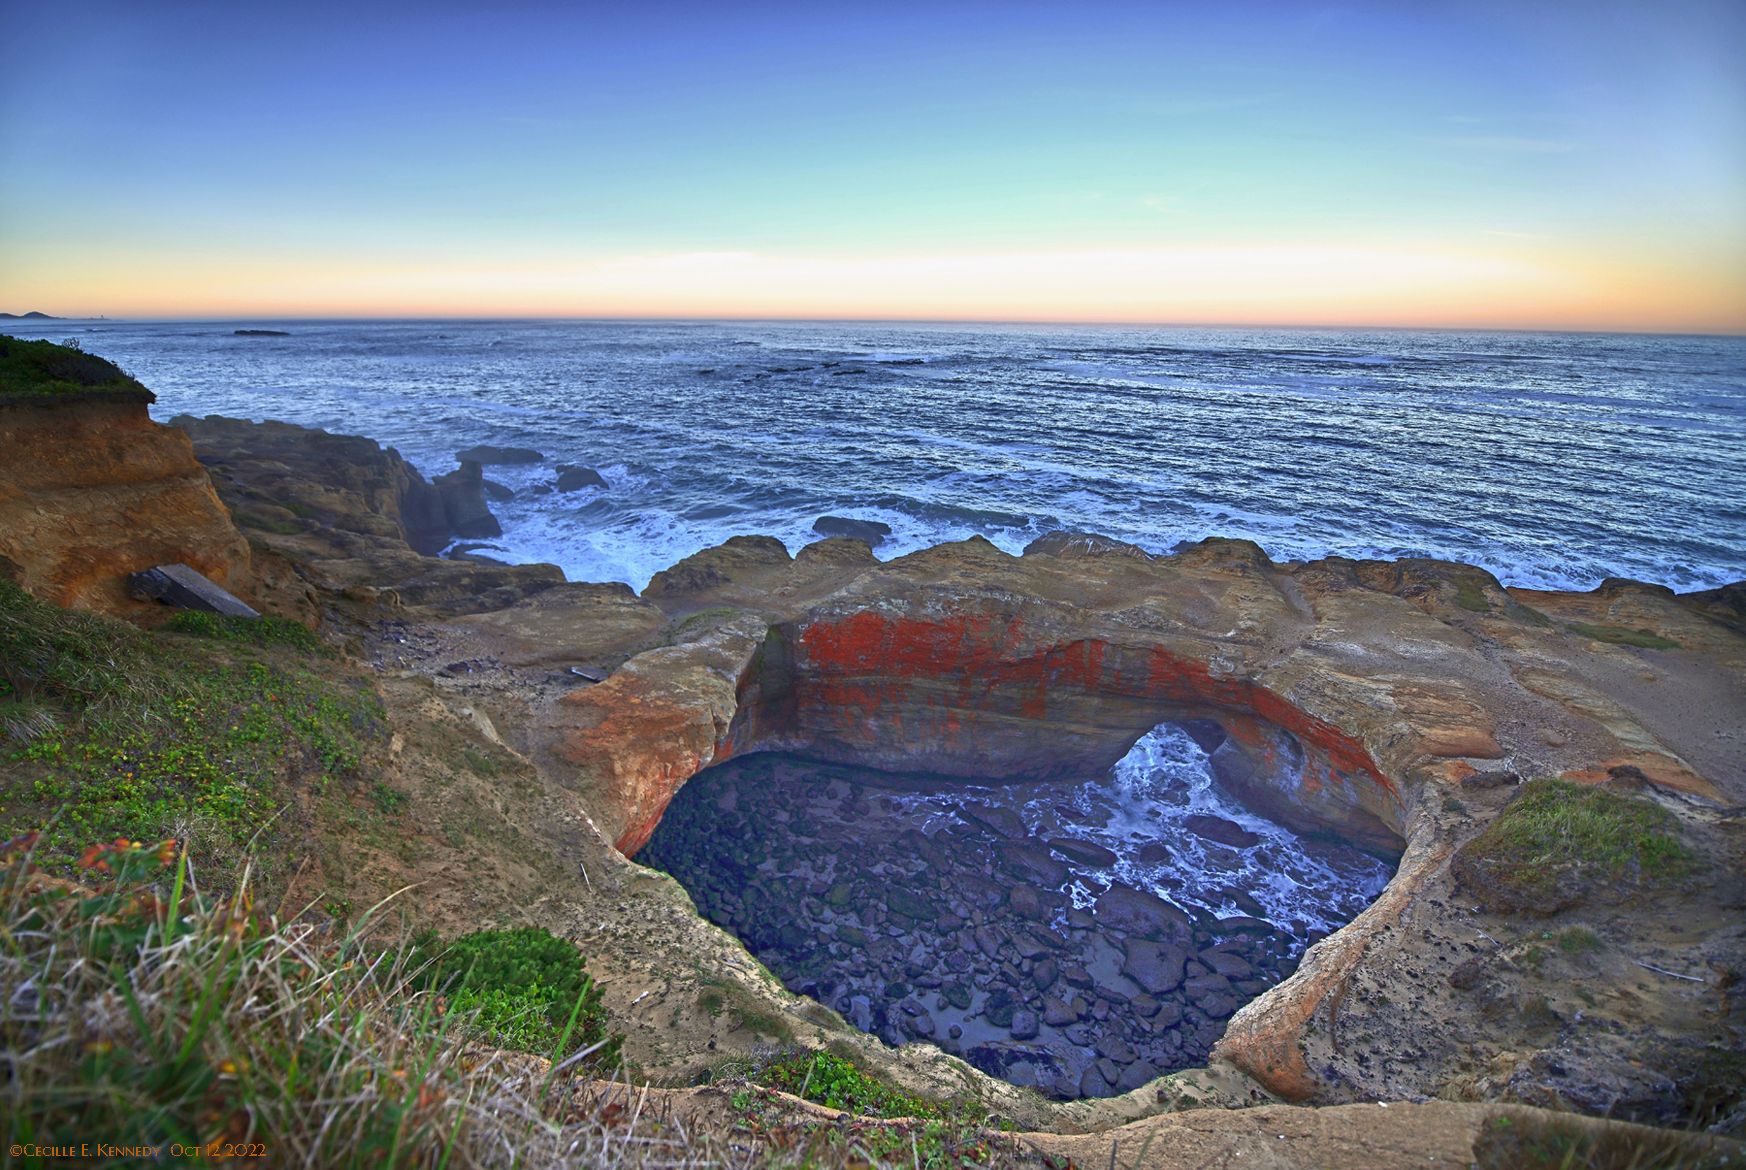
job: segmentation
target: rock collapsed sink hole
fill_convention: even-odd
[[[1290,974],[1308,945],[1353,918],[1384,888],[1393,867],[1349,846],[1306,839],[1247,810],[1216,786],[1204,748],[1182,727],[1165,723],[1146,734],[1108,775],[1067,782],[1012,782],[983,786],[956,779],[882,773],[778,754],[754,754],[705,770],[679,791],[638,861],[669,872],[686,887],[705,916],[738,936],[791,990],[817,999],[888,1043],[931,1042],[995,1076],[1063,1099],[1124,1093],[1168,1071],[1203,1064],[1231,1013]]]

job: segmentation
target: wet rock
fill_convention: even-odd
[[[1085,1069],[1081,1076],[1078,1089],[1080,1097],[1101,1097],[1108,1096],[1113,1092],[1114,1086],[1104,1075],[1095,1063]]]
[[[1032,841],[1011,842],[1000,849],[1000,856],[1005,867],[1008,871],[1046,887],[1058,887],[1068,879],[1068,868],[1052,855],[1047,848]]]
[[[1136,1051],[1120,1036],[1113,1033],[1105,1033],[1099,1040],[1095,1049],[1100,1055],[1120,1064],[1131,1064],[1137,1057]]]
[[[877,547],[893,532],[890,526],[878,521],[827,515],[816,518],[812,530],[824,536],[841,537],[863,541],[870,547]]]
[[[1036,1012],[1026,1009],[1021,1009],[1013,1013],[1010,1028],[1010,1033],[1015,1040],[1026,1040],[1034,1038],[1039,1034],[1039,1019]]]
[[[1209,973],[1200,975],[1193,975],[1184,980],[1182,987],[1185,994],[1197,1001],[1207,995],[1228,993],[1231,987],[1230,982],[1222,975]]]
[[[1059,976],[1059,968],[1057,962],[1051,958],[1046,958],[1036,964],[1032,972],[1032,981],[1039,991],[1046,991],[1055,984]]]
[[[598,472],[591,468],[568,464],[560,464],[557,469],[558,473],[556,487],[559,492],[573,492],[589,487],[607,488],[607,482]]]
[[[1217,750],[1226,740],[1228,736],[1224,729],[1216,720],[1197,718],[1178,721],[1178,726],[1203,750],[1209,753]]]
[[[482,484],[484,492],[489,500],[497,502],[506,502],[513,499],[515,495],[514,490],[505,485],[489,479],[483,479]]]
[[[1117,1092],[1127,1092],[1145,1085],[1159,1076],[1161,1072],[1154,1065],[1142,1060],[1137,1060],[1125,1068],[1116,1086]]]
[[[1192,921],[1186,913],[1157,895],[1117,883],[1098,898],[1095,904],[1095,917],[1100,926],[1155,939],[1186,939],[1190,936]]]
[[[895,887],[888,890],[886,896],[886,905],[891,912],[916,921],[932,921],[935,916],[934,909],[927,901],[900,887]]]
[[[1217,993],[1200,998],[1197,1002],[1199,1009],[1213,1019],[1224,1019],[1233,1014],[1239,1005],[1238,1001],[1233,995],[1226,993]]]
[[[1141,845],[1136,852],[1135,856],[1140,862],[1150,865],[1161,865],[1169,862],[1174,855],[1170,849],[1160,842],[1153,841]]]
[[[503,529],[491,512],[485,497],[482,472],[479,462],[462,462],[459,469],[436,477],[432,482],[442,506],[450,531],[459,536],[473,538],[501,536]]]
[[[1230,890],[1229,895],[1233,902],[1245,915],[1260,919],[1265,919],[1267,912],[1264,906],[1246,892],[1241,890]]]
[[[1188,830],[1201,838],[1234,848],[1248,848],[1257,845],[1261,840],[1260,836],[1225,818],[1203,814],[1194,814],[1184,818],[1184,825]]]
[[[1124,960],[1121,973],[1149,995],[1156,996],[1170,992],[1183,983],[1187,950],[1182,944],[1163,944],[1141,939],[1129,939],[1123,944]]]
[[[960,807],[958,814],[968,821],[984,828],[1009,841],[1025,841],[1030,834],[1018,812],[1004,806],[976,806]]]
[[[1279,931],[1273,924],[1262,919],[1239,915],[1216,919],[1214,926],[1215,933],[1222,935],[1242,934],[1257,935],[1274,935]],[[1318,937],[1326,937],[1326,932],[1321,932]]]
[[[1253,966],[1237,955],[1219,950],[1200,951],[1200,960],[1211,971],[1232,980],[1247,978],[1253,973]]]
[[[1078,1014],[1070,1005],[1055,997],[1045,997],[1043,1004],[1043,1022],[1051,1027],[1060,1028],[1077,1022]]]
[[[1042,902],[1036,890],[1029,886],[1016,886],[1009,894],[1008,899],[1013,912],[1021,917],[1033,920],[1041,920],[1044,916]]]
[[[1049,848],[1073,861],[1096,868],[1108,868],[1114,866],[1119,859],[1116,853],[1093,842],[1069,838],[1050,838],[1046,843]]]
[[[1073,987],[1087,989],[1094,986],[1094,979],[1086,969],[1076,964],[1069,964],[1061,968],[1061,978]]]
[[[934,1020],[925,1013],[913,1016],[906,1023],[907,1028],[914,1036],[925,1038],[932,1037],[937,1029]]]

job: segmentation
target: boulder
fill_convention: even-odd
[[[590,468],[567,464],[560,464],[557,469],[558,473],[556,487],[559,492],[573,492],[588,487],[607,488],[607,482],[598,472]]]
[[[1183,983],[1185,965],[1189,950],[1181,944],[1163,944],[1141,939],[1129,939],[1123,944],[1124,962],[1120,972],[1149,996],[1158,996],[1174,990]]]
[[[490,509],[485,497],[482,469],[478,462],[466,461],[456,470],[437,477],[433,482],[441,500],[449,529],[457,536],[472,538],[501,536],[502,528]]]
[[[862,541],[872,548],[881,544],[886,537],[892,534],[892,528],[883,522],[827,515],[818,518],[813,525],[813,531],[825,536],[840,537]]]
[[[1184,911],[1154,894],[1117,883],[1097,899],[1095,906],[1096,919],[1101,925],[1139,936],[1157,939],[1186,940],[1192,932],[1192,920]]]
[[[1203,814],[1194,814],[1185,818],[1184,824],[1189,831],[1204,839],[1234,848],[1249,848],[1261,842],[1260,836],[1225,818]]]
[[[1117,854],[1107,848],[1088,841],[1066,838],[1051,838],[1046,842],[1049,848],[1073,861],[1096,868],[1107,868],[1115,865],[1119,859]]]

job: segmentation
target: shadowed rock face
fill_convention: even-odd
[[[562,571],[551,565],[502,565],[434,558],[454,535],[490,536],[501,531],[486,502],[483,476],[477,462],[428,482],[392,448],[383,448],[372,440],[283,423],[177,416],[172,424],[191,436],[224,501],[256,548],[297,563],[299,575],[309,584],[336,593],[349,590],[451,613],[498,609],[564,582]]]
[[[0,403],[0,556],[18,565],[20,582],[31,593],[58,605],[85,608],[139,621],[169,616],[166,608],[131,597],[126,588],[127,575],[163,563],[183,562],[247,601],[254,599],[255,580],[248,543],[233,524],[184,433],[151,421],[146,400],[85,399]]]

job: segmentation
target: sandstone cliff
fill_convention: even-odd
[[[26,590],[54,603],[148,621],[164,615],[163,607],[128,596],[126,575],[165,562],[185,562],[247,601],[256,587],[248,543],[231,521],[185,434],[150,420],[151,393],[106,361],[58,346],[0,338],[0,362],[10,363],[12,375],[0,387],[0,555]],[[26,358],[34,364],[26,371],[17,368]]]

